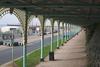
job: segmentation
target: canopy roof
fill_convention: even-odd
[[[62,21],[73,23],[83,25],[91,24],[100,22],[100,0],[0,0],[0,5],[1,9],[2,7],[17,8],[23,10],[28,10],[31,14],[38,15],[44,15],[48,17],[51,17],[56,19],[60,19]]]

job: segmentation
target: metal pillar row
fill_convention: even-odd
[[[28,22],[29,16],[28,11],[25,11],[25,19],[24,16],[22,19],[26,20],[25,21],[24,23],[24,20],[22,25],[23,27],[23,67],[27,67],[27,56],[26,58],[27,54],[27,34]],[[64,42],[68,40],[69,40],[71,35],[70,35],[72,31],[70,30],[71,26],[71,25],[66,23],[66,28],[65,33],[67,34],[64,35],[64,22],[62,22],[62,34],[60,34],[61,30],[60,32],[60,21],[58,21],[58,26],[57,39],[57,46],[55,46],[59,49],[61,43],[61,41],[63,46],[64,44]],[[46,17],[41,15],[36,16],[38,17],[41,23],[41,47],[40,60],[43,61],[44,61],[44,25]],[[54,36],[54,31],[53,33],[54,29],[54,19],[50,19],[51,21],[51,42],[49,56],[49,60],[54,60],[54,52],[53,48]],[[12,12],[13,8],[12,10],[11,8],[11,14]],[[66,35],[65,40],[64,37],[65,35]],[[62,39],[61,37],[62,35]]]
[[[27,56],[26,58],[27,54],[27,35],[28,21],[28,13],[26,10],[25,18],[26,16],[24,26],[23,31],[24,29],[23,34],[23,67],[27,67],[27,64],[26,66],[27,63],[26,64],[27,61]],[[44,61],[44,25],[46,17],[44,16],[39,15],[38,17],[41,23],[41,50],[40,57],[40,61]],[[54,32],[53,34],[54,28],[54,21],[55,20],[51,19],[51,42],[49,56],[49,60],[54,60],[54,56],[53,45],[54,37],[53,39],[54,35]],[[64,35],[64,21],[62,24],[62,35],[63,39],[62,39],[64,44],[65,40],[66,40],[66,41],[69,40],[71,35],[70,35],[72,31],[70,30],[71,26],[71,25],[66,23],[66,28],[65,33],[67,34]],[[57,48],[59,49],[61,43],[60,42],[61,40],[60,35],[61,37],[60,31],[61,33],[60,28],[60,23],[58,20],[58,26],[57,39]],[[65,35],[66,35],[65,39],[64,38]],[[68,35],[68,36],[67,37],[67,35]],[[62,45],[63,45],[63,44],[62,43]]]

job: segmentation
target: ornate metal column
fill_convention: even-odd
[[[53,45],[53,41],[54,37],[53,39],[54,35],[54,31],[53,33],[54,29],[54,20],[52,19],[50,19],[51,23],[51,45],[49,55],[49,60],[52,61],[54,60],[54,56]]]
[[[63,35],[61,36],[63,36],[63,40],[62,47],[64,44],[64,22],[62,22],[62,27],[63,31],[62,29],[63,33],[62,31]]]
[[[72,24],[70,24],[70,40],[72,37]]]
[[[58,27],[57,38],[57,49],[59,49],[60,41],[59,43],[60,37],[60,22],[58,20]]]
[[[38,17],[40,21],[41,25],[41,52],[40,57],[40,61],[44,61],[44,27],[45,17],[41,15],[38,16]]]
[[[28,11],[26,11],[25,18],[24,28],[23,33],[23,39],[24,37],[23,44],[23,67],[27,67],[26,63],[27,64],[26,62],[28,61],[26,60],[27,58],[26,59],[27,53],[27,33],[28,21]]]
[[[67,40],[67,23],[65,23],[65,44]]]
[[[69,24],[67,22],[67,42],[69,39]]]
[[[68,41],[70,38],[70,24],[68,22]]]

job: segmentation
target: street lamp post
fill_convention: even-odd
[[[12,51],[12,66],[14,67],[14,44],[13,46],[14,42],[14,31],[12,29],[11,33],[12,31],[11,35],[11,39]]]

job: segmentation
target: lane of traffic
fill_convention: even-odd
[[[12,57],[11,59],[12,55],[12,51],[11,53],[12,49],[10,48],[2,51],[0,51],[0,64],[3,64],[7,62],[11,61]],[[28,53],[39,48],[40,48],[40,46],[41,40],[36,40],[38,41],[35,41],[31,43],[27,46],[27,53]],[[22,46],[18,46],[14,47],[14,57],[15,59],[22,56]],[[44,45],[45,43],[45,46],[51,43],[51,39],[52,38],[49,37],[45,38]],[[56,40],[56,36],[54,36],[54,40]]]

